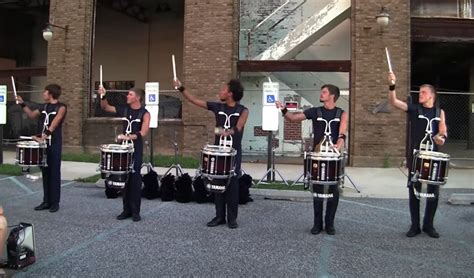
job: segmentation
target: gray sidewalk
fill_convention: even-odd
[[[360,194],[355,191],[350,181],[346,178],[343,192],[343,196],[350,197],[393,198],[407,199],[407,193],[406,187],[407,179],[407,170],[398,168],[377,168],[347,167],[346,172],[354,182],[361,192]],[[61,171],[63,180],[74,180],[78,178],[85,178],[97,174],[98,164],[94,163],[73,162],[69,161],[62,161]],[[474,169],[450,169],[448,183],[442,188],[459,189],[474,189]],[[286,180],[296,180],[301,174],[303,170],[302,165],[284,164],[277,164],[275,167]],[[264,176],[267,169],[266,164],[258,163],[242,163],[242,169],[256,180],[260,180]],[[310,196],[308,192],[296,192],[288,193],[281,191],[272,193],[267,190],[256,190],[252,189],[252,194],[259,195],[275,194],[285,196],[288,194],[295,197],[301,197]],[[15,164],[15,152],[8,151],[4,153],[4,163]],[[169,169],[164,167],[155,167],[155,171],[161,176]],[[185,173],[189,173],[192,177],[195,175],[196,169],[183,169]],[[280,177],[276,174],[276,179],[281,181]]]

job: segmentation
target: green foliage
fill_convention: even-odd
[[[22,169],[20,166],[11,164],[0,164],[0,174],[3,175],[14,176],[18,176],[22,175]]]

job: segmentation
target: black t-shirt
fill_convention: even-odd
[[[136,119],[140,119],[140,122],[133,122],[131,125],[131,134],[135,134],[141,130],[143,122],[143,117],[148,111],[143,107],[137,109],[133,109],[128,106],[116,106],[116,117],[126,117],[130,122]],[[135,140],[133,140],[134,148],[134,167],[141,167],[142,162],[143,148],[143,140],[140,136]],[[123,121],[123,132],[125,135],[128,124],[128,121]]]
[[[414,149],[419,149],[420,142],[424,138],[425,134],[425,130],[427,126],[428,122],[424,119],[418,118],[420,108],[423,115],[429,119],[433,119],[436,115],[436,107],[426,108],[419,104],[409,104],[407,112],[409,117],[409,120],[411,124],[410,129],[410,150],[409,154],[412,155]],[[439,131],[439,121],[432,121],[432,137],[436,135]],[[437,151],[439,149],[435,143],[433,151]]]
[[[48,128],[52,123],[55,117],[56,117],[60,107],[64,107],[67,112],[67,108],[65,104],[58,102],[54,104],[48,103],[43,105],[38,108],[39,112],[41,113],[39,119],[40,123],[41,131],[43,131],[43,126],[45,122],[46,117],[45,113],[49,114],[48,120]],[[62,142],[62,125],[66,116],[66,113],[61,121],[52,133],[51,136],[51,146],[61,146]],[[49,113],[56,112],[56,114],[51,114]]]
[[[314,107],[304,110],[303,112],[306,118],[312,120],[314,138],[313,143],[313,150],[316,145],[320,143],[324,136],[324,132],[327,124],[323,121],[317,121],[318,116],[317,113],[318,108],[319,108],[321,112],[322,118],[329,122],[335,118],[339,109],[340,113],[339,119],[344,111],[340,107],[336,107],[330,110],[325,108],[324,106],[319,106],[321,107]],[[336,144],[339,136],[339,132],[340,122],[332,122],[330,126],[331,136],[331,140],[333,144]]]
[[[215,116],[216,122],[216,127],[223,127],[227,124],[231,128],[236,127],[238,120],[242,114],[243,111],[248,109],[246,107],[238,103],[233,107],[228,107],[225,103],[215,102],[207,102],[207,109],[213,112]],[[240,169],[241,153],[241,143],[244,130],[243,128],[240,132],[236,132],[232,135],[233,143],[232,147],[237,151],[236,159],[237,163],[237,169]],[[219,114],[219,112],[223,112],[227,115],[231,115],[237,112],[239,115],[229,117],[231,123],[226,123],[227,119],[226,115]],[[216,135],[214,144],[217,145],[219,144],[220,135]]]

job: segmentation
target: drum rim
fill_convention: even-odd
[[[101,144],[99,147],[100,151],[104,152],[113,153],[130,153],[134,152],[134,147],[131,145],[109,144]],[[109,148],[109,146],[110,146],[119,147],[115,149],[113,149]]]
[[[39,142],[32,140],[27,140],[25,141],[18,141],[16,145],[16,147],[25,148],[32,148],[30,149],[39,148],[46,148],[46,143],[44,142]]]
[[[224,147],[216,145],[206,145],[201,148],[201,152],[204,154],[219,156],[235,156],[237,152],[238,151],[231,147]],[[207,149],[209,146],[213,146],[211,148]]]
[[[449,160],[450,156],[450,155],[445,153],[433,151],[418,150],[416,156],[419,157],[423,156],[424,157],[431,157],[448,158]]]

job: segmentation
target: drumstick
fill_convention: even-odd
[[[389,55],[388,48],[386,47],[385,49],[387,62],[388,64],[389,72],[391,73],[393,72],[391,64],[390,56]]]
[[[20,136],[19,139],[23,139],[32,140],[32,137],[30,136]]]
[[[102,88],[103,86],[103,74],[102,65],[100,65],[100,84],[99,84]]]
[[[12,85],[15,99],[16,104],[18,104],[17,95],[17,93],[15,83],[14,78],[15,77],[11,76]]]
[[[173,54],[172,56],[172,60],[173,76],[173,80],[176,81],[177,81],[176,68],[175,60],[175,56]],[[177,89],[177,86],[175,86],[175,89]]]

